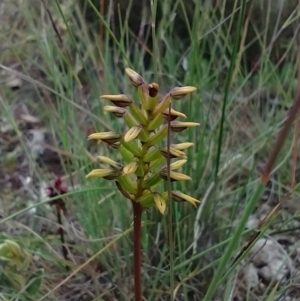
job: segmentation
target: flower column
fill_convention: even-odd
[[[125,95],[104,95],[100,98],[110,100],[114,106],[105,106],[104,110],[113,114],[118,118],[123,118],[129,129],[123,135],[113,132],[104,132],[91,134],[87,139],[93,139],[107,143],[121,154],[124,162],[120,163],[104,156],[99,156],[99,161],[107,167],[91,171],[86,177],[99,177],[108,180],[115,180],[118,189],[124,197],[132,201],[134,217],[134,263],[135,285],[135,301],[142,301],[141,280],[141,249],[140,245],[141,225],[141,216],[144,208],[155,207],[163,214],[165,213],[168,193],[159,191],[159,183],[168,180],[168,167],[163,165],[167,157],[175,160],[170,166],[170,181],[182,181],[191,180],[190,176],[177,172],[187,161],[185,150],[194,144],[187,142],[163,147],[159,147],[160,143],[168,134],[168,124],[172,132],[180,132],[199,125],[200,123],[176,121],[179,117],[186,118],[185,114],[169,108],[171,101],[180,99],[196,90],[196,88],[190,86],[174,88],[159,101],[158,96],[159,87],[157,83],[146,84],[143,78],[133,70],[127,68],[126,72],[132,84],[138,89],[139,104],[135,103],[132,99]],[[198,200],[179,191],[172,191],[171,196],[174,201],[180,202],[184,201],[196,206]]]

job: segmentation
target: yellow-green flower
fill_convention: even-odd
[[[137,90],[138,102],[124,94],[112,95],[103,95],[99,98],[109,100],[114,105],[104,106],[104,111],[123,119],[127,128],[123,133],[107,132],[100,132],[89,135],[88,140],[103,141],[122,157],[122,161],[118,162],[106,156],[98,156],[99,162],[105,166],[101,168],[92,170],[86,177],[103,178],[107,180],[114,180],[120,193],[135,204],[139,203],[143,208],[156,207],[162,215],[166,212],[168,196],[167,192],[160,192],[163,181],[191,181],[191,176],[179,172],[180,168],[188,161],[185,151],[194,144],[187,142],[161,147],[161,142],[168,136],[169,124],[172,132],[176,133],[198,126],[199,123],[186,121],[182,123],[181,118],[188,118],[185,114],[176,110],[170,106],[174,100],[178,100],[196,91],[195,87],[189,86],[172,88],[164,97],[159,98],[159,85],[155,83],[147,84],[140,74],[127,67],[126,72],[132,84]],[[200,201],[181,192],[176,190],[172,192],[170,197],[177,202],[186,202],[194,206]],[[165,159],[169,157],[172,161],[168,167]]]

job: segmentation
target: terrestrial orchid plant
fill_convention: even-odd
[[[187,202],[194,206],[200,201],[178,190],[171,191],[170,197],[168,191],[159,191],[161,181],[189,181],[191,177],[178,171],[187,161],[185,150],[194,145],[193,143],[187,142],[160,147],[161,142],[167,137],[168,131],[175,132],[180,132],[199,125],[199,123],[178,121],[177,118],[186,118],[186,115],[171,108],[172,101],[180,99],[196,90],[193,86],[175,87],[160,100],[158,95],[159,87],[157,83],[147,84],[141,76],[131,69],[127,68],[126,72],[133,86],[137,89],[139,102],[137,103],[129,97],[123,94],[115,95],[103,95],[99,98],[108,100],[114,105],[104,106],[104,111],[114,114],[118,118],[122,118],[129,129],[124,134],[120,134],[112,131],[89,134],[88,140],[95,140],[106,143],[121,155],[123,162],[117,162],[108,157],[102,156],[98,157],[104,168],[92,170],[86,177],[91,178],[103,178],[110,181],[115,181],[117,187],[123,196],[131,201],[133,206],[134,236],[134,271],[135,301],[142,301],[141,274],[141,218],[144,208],[156,207],[163,215],[166,211],[167,202],[169,198],[177,202]],[[166,158],[175,161],[166,165]]]

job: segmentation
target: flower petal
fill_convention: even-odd
[[[180,99],[191,93],[192,93],[197,90],[197,88],[192,86],[187,86],[183,87],[176,87],[174,88],[169,92],[172,98],[175,99]]]
[[[122,137],[123,136],[114,132],[100,132],[98,133],[94,133],[88,136],[88,140],[94,140],[103,141],[109,144],[113,144],[119,141]]]
[[[171,148],[178,150],[182,150],[181,151],[185,150],[194,145],[194,143],[189,142],[185,142],[183,143],[175,144],[171,144]]]
[[[185,114],[175,110],[171,108],[171,112],[169,114],[169,109],[166,109],[166,110],[162,112],[162,116],[168,121],[172,121],[178,118],[178,117],[187,118],[187,116]]]
[[[87,178],[95,177],[100,178],[112,179],[118,177],[121,173],[118,171],[111,169],[94,169],[96,170],[92,170],[86,177]]]
[[[196,204],[199,203],[200,203],[200,201],[194,198],[179,191],[172,191],[171,194],[173,200],[174,198],[174,201],[180,202],[184,201],[189,203],[196,207]]]
[[[138,73],[131,69],[130,68],[126,68],[125,70],[133,86],[137,87],[142,85],[143,83],[144,85],[144,81],[142,77],[142,75],[141,77]]]
[[[128,106],[133,102],[129,97],[124,94],[121,94],[117,95],[104,95],[100,96],[100,98],[109,100],[118,107],[119,107],[123,108]]]
[[[104,106],[104,111],[109,112],[115,115],[116,117],[121,118],[125,115],[127,111],[124,108],[115,106]]]
[[[186,122],[172,121],[170,124],[171,130],[174,132],[179,132],[183,131],[188,128],[193,127],[199,126],[200,125],[199,123],[191,122]]]
[[[186,158],[186,156],[184,152],[178,149],[173,148],[175,147],[170,146],[169,153],[169,155],[171,159],[174,158]],[[160,149],[161,154],[166,158],[168,158],[168,147],[165,147]]]
[[[161,214],[164,214],[166,209],[166,202],[165,200],[160,193],[154,192],[153,194],[153,198],[156,206],[158,210],[159,210]]]
[[[140,134],[142,130],[142,126],[138,125],[137,126],[133,126],[132,128],[128,130],[124,136],[124,140],[125,142],[129,142],[137,138],[139,134]]]
[[[137,161],[132,161],[134,162],[131,162],[127,165],[124,167],[123,172],[124,175],[129,175],[135,173],[139,165]]]
[[[123,169],[123,165],[113,160],[108,157],[104,156],[98,156],[97,158],[102,162],[107,164],[114,168],[114,169],[121,170]]]
[[[180,173],[172,171],[170,171],[170,178],[171,182],[176,181],[184,181],[191,180],[191,177],[187,175]],[[161,177],[166,181],[168,180],[168,173],[166,168],[163,168],[160,172]]]

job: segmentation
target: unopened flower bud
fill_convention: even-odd
[[[109,112],[115,115],[116,117],[121,118],[122,118],[127,111],[124,108],[115,106],[104,106],[104,111]]]
[[[118,107],[122,107],[121,108],[129,106],[133,101],[127,96],[123,94],[118,94],[120,95],[104,95],[100,96],[100,98],[109,100],[115,105]]]
[[[99,178],[103,178],[108,180],[112,180],[117,178],[117,177],[121,175],[121,172],[113,169],[94,169],[96,170],[92,170],[87,176],[86,174],[86,178],[96,177]]]
[[[184,181],[191,180],[191,177],[187,175],[180,173],[172,171],[170,171],[170,180],[171,182],[178,181]],[[163,168],[160,172],[161,177],[166,181],[168,180],[168,173],[166,168]]]
[[[200,203],[200,201],[194,198],[179,191],[172,191],[171,194],[172,199],[177,202],[187,202],[191,204],[196,207],[196,204],[199,203]]]
[[[185,150],[194,145],[194,143],[189,142],[185,142],[183,143],[175,144],[171,144],[171,146],[170,147],[177,150],[181,150],[181,151]]]
[[[169,156],[171,159],[174,158],[185,158],[186,156],[184,152],[180,150],[176,149],[171,146],[170,145],[169,152]],[[168,158],[168,147],[165,147],[160,149],[161,154],[166,158]]]
[[[197,88],[192,86],[186,86],[184,87],[176,87],[174,88],[169,92],[172,98],[175,99],[180,99],[193,92],[197,90]]]
[[[159,89],[159,85],[155,83],[150,84],[148,86],[149,96],[153,98],[153,97],[157,96]]]
[[[146,108],[148,112],[153,112],[157,105],[159,101],[159,97],[158,94],[159,88],[158,84],[154,83],[148,85],[148,97],[147,108]]]
[[[124,167],[123,172],[124,175],[129,175],[135,173],[139,165],[137,161],[132,161],[134,162],[131,162],[127,165]]]
[[[197,126],[201,125],[199,123],[191,122],[186,122],[172,121],[170,124],[171,130],[174,132],[180,132],[186,130],[188,128]]]
[[[88,140],[96,140],[105,142],[111,145],[119,141],[122,137],[123,136],[114,132],[101,132],[99,133],[94,133],[88,136]]]
[[[178,160],[170,164],[170,170],[176,170],[182,167],[187,161],[186,159],[181,159],[183,160]],[[165,166],[162,168],[167,170],[167,166]]]
[[[166,200],[164,199],[160,193],[156,192],[154,192],[153,195],[153,199],[157,208],[160,212],[162,214],[164,214],[166,209]]]
[[[169,109],[166,109],[166,110],[162,112],[162,116],[168,121],[172,121],[178,118],[178,117],[187,118],[187,116],[185,114],[175,110],[171,108],[171,110],[169,113]]]
[[[143,79],[138,73],[131,69],[130,68],[126,68],[125,70],[133,86],[137,87],[142,85],[143,83],[144,85],[144,81]]]
[[[115,169],[121,171],[123,169],[123,165],[113,160],[108,157],[104,156],[98,156],[97,158],[103,163],[107,164]]]
[[[142,130],[142,126],[138,125],[137,126],[133,126],[132,128],[128,130],[124,136],[124,140],[125,142],[129,142],[137,138],[139,134],[140,134]]]

